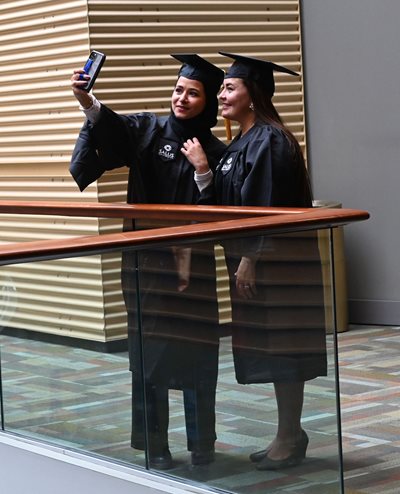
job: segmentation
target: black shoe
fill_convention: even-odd
[[[267,456],[270,450],[270,448],[267,448],[253,453],[249,455],[250,462],[257,463],[259,462]]]
[[[155,469],[162,470],[167,470],[172,468],[173,467],[173,463],[172,456],[169,449],[167,447],[162,453],[155,455],[150,455],[149,460],[150,467]]]
[[[210,449],[212,450],[198,451],[192,451],[191,454],[191,461],[192,465],[206,465],[211,463],[215,461],[215,453],[214,449]]]
[[[288,457],[284,459],[280,460],[274,460],[270,459],[267,455],[257,463],[256,468],[258,470],[278,470],[299,465],[304,459],[306,455],[306,452],[309,441],[307,434],[302,429],[302,437],[298,442],[293,449],[293,453]]]

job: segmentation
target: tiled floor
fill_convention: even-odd
[[[345,486],[352,492],[376,494],[398,494],[400,490],[400,327],[378,327],[374,328],[357,328],[339,336],[340,356],[341,396],[343,428],[344,464],[346,478]]]
[[[2,356],[2,373],[4,384],[6,428],[63,445],[143,466],[145,456],[129,447],[130,421],[130,374],[127,370],[127,354],[103,354],[80,349],[9,337],[2,335],[0,339]],[[262,385],[243,386],[235,384],[228,341],[224,341],[221,350],[217,413],[218,430],[217,461],[208,467],[193,468],[189,466],[185,442],[181,397],[179,392],[171,392],[170,440],[176,464],[170,474],[196,482],[206,482],[210,485],[240,493],[257,493],[261,492],[323,494],[338,493],[335,400],[332,361],[329,376],[307,383],[303,420],[303,425],[310,437],[310,446],[306,460],[301,466],[280,472],[258,472],[248,460],[248,453],[264,445],[268,435],[272,436],[275,429],[276,415],[272,388]],[[398,367],[400,344],[400,327],[354,327],[348,332],[339,334],[342,419],[346,493],[396,494],[400,492],[400,372]]]

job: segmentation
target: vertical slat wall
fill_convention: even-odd
[[[95,87],[95,95],[118,112],[154,111],[163,114],[169,113],[171,92],[179,64],[168,55],[175,52],[196,52],[225,69],[229,61],[216,53],[221,49],[271,59],[301,73],[301,47],[299,17],[299,0],[239,0],[1,0],[0,8],[0,193],[3,199],[101,201],[125,201],[126,170],[109,173],[81,194],[71,179],[68,170],[71,152],[83,118],[68,86],[72,68],[82,66],[91,48],[106,52],[107,60]],[[0,269],[0,283],[15,288],[18,299],[18,309],[8,323],[13,327],[104,342],[123,338],[126,326],[123,303],[119,293],[119,258],[99,256]],[[95,234],[120,228],[120,222],[93,219],[4,216],[0,217],[0,241],[9,242],[45,238],[60,238],[71,235]],[[304,147],[305,143],[302,79],[278,74],[275,101],[277,107]],[[224,139],[224,127],[221,121],[214,131]]]

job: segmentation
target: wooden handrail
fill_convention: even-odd
[[[57,216],[86,217],[111,218],[126,218],[137,219],[141,218],[154,219],[170,219],[181,220],[210,221],[259,216],[266,216],[280,214],[297,214],[307,212],[309,208],[243,207],[239,206],[177,205],[155,204],[137,204],[86,202],[36,201],[0,201],[0,214],[52,215]]]
[[[257,216],[253,214],[250,218],[202,223],[112,234],[97,236],[76,237],[71,239],[35,241],[29,242],[8,244],[0,247],[0,265],[25,262],[36,260],[51,259],[103,253],[118,249],[129,247],[136,249],[179,242],[197,241],[201,239],[219,241],[238,235],[245,236],[263,234],[269,234],[335,227],[346,224],[369,219],[369,213],[361,210],[313,208],[273,214],[273,208],[267,208],[271,212],[270,216]],[[213,207],[207,208],[209,214],[213,208],[218,215],[218,208]],[[175,210],[177,206],[168,206],[166,210]]]

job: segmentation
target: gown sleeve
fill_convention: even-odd
[[[215,188],[215,184],[214,179],[210,184],[201,191],[199,198],[197,203],[200,205],[216,205],[218,204],[217,200],[217,196]]]
[[[212,145],[205,150],[207,157],[210,170],[213,172],[214,176],[210,183],[200,191],[199,200],[198,198],[197,204],[202,205],[218,205],[218,196],[216,192],[215,183],[215,173],[217,165],[223,154],[226,150],[227,146],[216,138],[214,136],[212,139]]]
[[[241,191],[242,205],[293,207],[311,207],[311,195],[307,173],[303,161],[297,156],[293,146],[285,135],[281,131],[273,130],[263,134],[263,138],[258,138],[253,141],[247,150],[245,166],[249,171],[244,181]]]
[[[305,173],[304,165],[296,159],[294,150],[286,136],[281,132],[267,127],[249,143],[247,150],[243,155],[244,180],[241,189],[241,204],[248,206],[263,206],[300,207],[306,204],[301,192],[304,183],[303,168]],[[243,242],[251,256],[257,258],[261,251],[270,251],[273,247],[273,240],[269,237],[260,237],[256,239],[248,239]]]
[[[73,178],[79,187],[80,191],[82,191],[90,184],[98,179],[106,170],[101,164],[92,138],[90,134],[89,123],[87,120],[81,130],[77,139],[72,155],[69,170]]]
[[[105,171],[125,166],[129,167],[136,164],[141,153],[148,145],[157,130],[157,119],[155,115],[150,113],[137,114],[124,116],[116,113],[102,104],[100,112],[100,118],[94,124],[86,121],[80,132],[71,157],[70,172],[82,192],[90,183],[100,178]]]
[[[271,202],[273,186],[272,181],[272,165],[271,134],[268,133],[264,138],[259,137],[254,140],[248,145],[247,152],[241,156],[242,163],[239,164],[245,177],[240,191],[241,199],[241,205],[246,206],[270,206]]]

